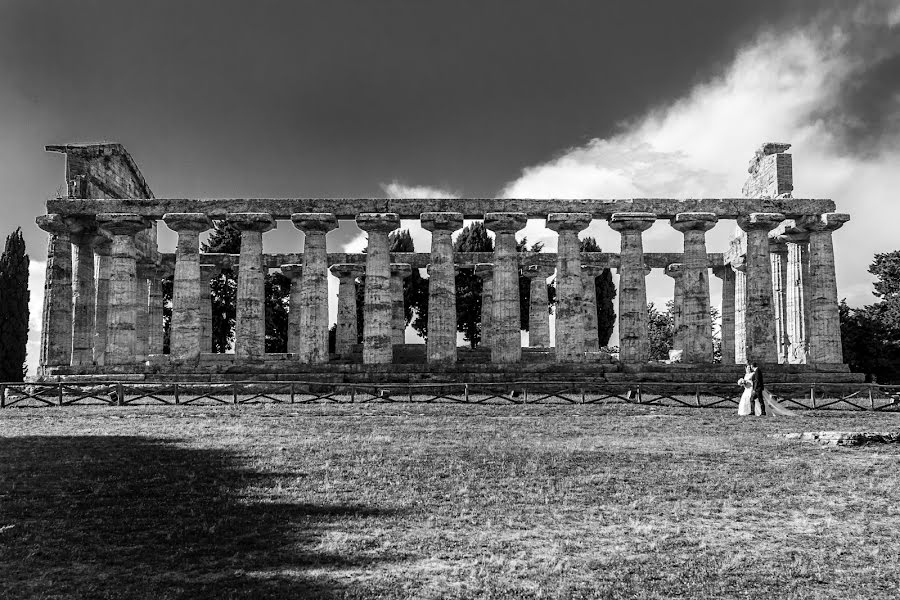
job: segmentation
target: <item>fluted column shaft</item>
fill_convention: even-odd
[[[490,349],[493,330],[493,264],[487,263],[480,263],[476,265],[475,274],[482,280],[481,305],[481,346]]]
[[[164,352],[164,300],[162,290],[162,279],[169,275],[161,268],[156,270],[156,275],[149,280],[149,334],[148,353],[151,355],[162,355]]]
[[[808,352],[809,308],[810,304],[809,283],[809,233],[804,231],[796,232],[783,236],[787,249],[787,268],[785,285],[786,291],[785,305],[786,321],[785,332],[789,341],[788,359],[790,363],[803,364],[807,362]]]
[[[462,214],[451,212],[422,213],[420,221],[423,228],[432,232],[431,251],[429,270],[429,296],[426,353],[428,363],[454,363],[457,357],[456,341],[457,335],[455,270],[452,232],[462,227]]]
[[[172,316],[170,334],[170,355],[173,360],[198,360],[201,350],[202,329],[201,310],[201,273],[199,249],[199,234],[213,226],[207,215],[200,213],[168,213],[162,218],[168,227],[177,232],[176,260],[173,287]]]
[[[265,353],[265,281],[266,269],[263,262],[263,248],[262,239],[263,233],[275,228],[275,221],[269,213],[239,213],[227,215],[228,222],[241,231],[241,246],[238,273],[235,334],[235,356],[241,359],[254,359],[263,358]]]
[[[357,301],[355,283],[357,278],[365,272],[358,265],[350,264],[337,264],[331,266],[331,272],[339,279],[335,350],[336,354],[346,358],[351,355],[353,346],[358,343],[357,313]]]
[[[596,280],[604,271],[603,267],[592,265],[582,265],[583,301],[582,308],[584,332],[584,352],[598,352],[600,348],[597,311],[597,303]]]
[[[200,264],[200,323],[201,327],[200,344],[200,349],[201,353],[213,351],[212,336],[212,307],[211,284],[212,279],[217,276],[218,268],[213,265],[204,265]]]
[[[777,362],[777,355],[775,333],[775,321],[776,317],[773,302],[772,277],[769,249],[768,233],[784,220],[784,215],[777,213],[753,213],[737,220],[738,224],[746,233],[747,240],[746,263],[746,303],[745,326],[747,361],[752,362]]]
[[[683,265],[680,263],[674,263],[667,266],[664,271],[666,275],[672,278],[674,282],[673,299],[673,349],[685,351],[686,342],[686,328],[684,322],[684,293],[683,284],[684,278]],[[690,362],[683,353],[682,358],[682,362]]]
[[[139,215],[133,214],[101,213],[97,218],[102,228],[111,235],[111,264],[109,284],[109,306],[105,364],[110,365],[126,364],[135,362],[136,336],[135,320],[136,316],[136,262],[135,235],[140,231],[147,228],[147,224]]]
[[[294,213],[292,217],[293,224],[305,234],[300,296],[300,342],[297,350],[299,362],[317,364],[328,362],[328,297],[327,278],[328,268],[326,248],[326,234],[337,227],[337,220],[332,213]]]
[[[524,270],[524,274],[530,281],[529,322],[529,347],[550,347],[549,320],[549,302],[547,288],[547,279],[553,271],[539,265],[531,265]]]
[[[787,248],[785,244],[770,240],[770,258],[772,275],[773,305],[775,316],[775,323],[776,349],[779,363],[785,364],[789,362],[790,341],[787,335],[787,322],[786,283],[788,266],[787,261]]]
[[[843,363],[839,315],[832,233],[850,219],[849,215],[840,213],[828,213],[822,215],[817,219],[805,219],[801,225],[809,231],[810,316],[809,323],[809,361],[813,363]]]
[[[95,280],[95,245],[107,243],[90,232],[72,236],[74,255],[74,262],[72,324],[72,349],[71,362],[72,366],[89,365],[94,362],[95,330],[95,305],[99,299],[96,293]],[[109,268],[109,258],[107,249],[106,254],[106,265],[100,265]],[[104,348],[106,331],[104,326],[103,337]],[[106,308],[106,299],[104,299],[104,317]],[[108,279],[103,283],[108,284]]]
[[[614,213],[609,220],[610,227],[621,234],[619,294],[619,319],[620,361],[627,363],[642,363],[649,360],[648,316],[646,292],[646,274],[643,262],[642,232],[652,226],[657,216],[650,213]]]
[[[404,287],[404,281],[411,276],[412,270],[410,265],[405,263],[394,263],[390,264],[391,274],[392,321],[392,345],[401,345],[405,343],[405,331],[407,323],[405,310]]]
[[[712,363],[714,354],[710,305],[709,272],[705,236],[707,231],[713,228],[718,221],[714,213],[688,212],[677,214],[671,221],[672,227],[683,233],[684,239],[680,286],[682,293],[682,306],[680,319],[682,335],[680,339],[684,362],[695,363]]]
[[[301,320],[303,296],[302,295],[302,280],[303,266],[300,264],[286,264],[281,266],[281,271],[284,276],[289,278],[291,283],[290,287],[289,300],[287,341],[287,352],[297,354],[300,352],[302,333],[302,318]]]
[[[525,213],[486,213],[484,225],[495,233],[492,317],[491,354],[492,362],[501,364],[518,363],[521,358],[521,317],[520,313],[518,255],[516,248],[515,232],[523,228],[528,223]]]
[[[93,342],[92,355],[94,364],[103,366],[106,362],[106,356],[109,314],[110,280],[112,267],[111,245],[108,241],[97,245],[94,250],[97,266],[95,287],[92,280],[91,288],[95,289],[92,320],[93,326]],[[90,263],[93,265],[93,255]],[[81,259],[78,263],[80,268]]]
[[[584,285],[581,271],[580,248],[578,233],[590,224],[591,215],[587,213],[550,213],[547,218],[546,226],[558,233],[557,267],[556,276],[557,297],[555,330],[556,362],[572,362],[582,360],[584,351]]]
[[[721,338],[721,364],[735,364],[735,274],[730,265],[714,268],[714,274],[722,280],[722,296],[720,312],[721,320],[720,334]]]
[[[149,351],[149,277],[147,273],[147,265],[138,264],[136,268],[135,291],[135,358],[139,360],[145,360]]]
[[[747,312],[747,281],[745,264],[735,266],[734,272],[735,278],[735,362],[742,365],[748,361],[747,346],[746,316]]]
[[[388,234],[399,226],[399,216],[395,213],[361,213],[356,219],[358,226],[368,233],[368,243],[366,255],[366,274],[364,300],[363,364],[390,364],[393,358],[392,337],[392,305],[389,244]]]
[[[71,363],[73,326],[72,317],[72,249],[69,229],[60,216],[56,214],[39,216],[35,221],[39,227],[50,234],[48,244],[40,347],[40,367],[67,366]]]

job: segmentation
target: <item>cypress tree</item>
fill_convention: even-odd
[[[0,381],[13,382],[23,381],[26,369],[26,348],[28,335],[29,313],[28,305],[29,299],[28,281],[29,267],[29,259],[20,227],[7,237],[4,251],[0,257]]]
[[[615,326],[616,316],[614,301],[617,293],[610,269],[605,269],[595,282],[595,287],[597,298],[597,317],[599,342],[601,347],[608,345]],[[581,242],[581,252],[602,252],[594,237],[586,237]]]

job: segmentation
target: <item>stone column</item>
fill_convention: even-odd
[[[201,325],[200,346],[201,353],[209,353],[213,352],[212,334],[213,330],[212,319],[212,309],[211,282],[219,273],[218,267],[214,265],[206,265],[200,264],[200,321]]]
[[[93,272],[93,259],[95,255],[97,266],[95,288],[95,299],[91,307],[93,314],[91,321],[93,325],[93,339],[92,356],[94,364],[101,366],[106,364],[106,358],[110,289],[110,281],[112,268],[111,243],[107,240],[103,240],[95,247],[91,262]],[[77,311],[78,303],[76,300],[76,323],[78,322]],[[77,339],[77,329],[75,335]]]
[[[809,319],[809,362],[813,363],[838,364],[843,362],[834,258],[832,232],[843,226],[850,218],[848,214],[838,213],[826,213],[817,218],[807,218],[802,220],[802,227],[809,231],[809,260],[810,292]]]
[[[404,298],[404,280],[411,276],[412,270],[410,265],[405,263],[390,263],[391,285],[392,313],[392,345],[401,345],[405,343],[405,336],[406,320]]]
[[[585,265],[581,266],[583,285],[583,301],[582,308],[584,332],[584,346],[585,352],[596,352],[600,351],[597,311],[596,279],[604,272],[605,268],[595,265]]]
[[[546,222],[546,227],[558,233],[557,268],[556,280],[557,296],[555,330],[556,362],[572,362],[582,360],[584,356],[584,317],[583,294],[584,286],[581,270],[579,232],[590,225],[591,217],[590,213],[549,213]]]
[[[773,303],[772,280],[768,235],[785,217],[779,213],[752,213],[737,220],[738,226],[746,232],[747,243],[746,262],[746,307],[745,324],[747,360],[751,362],[772,363],[777,361],[777,355],[775,339],[775,313]]]
[[[539,265],[531,265],[524,269],[524,274],[530,281],[529,324],[529,346],[550,348],[549,321],[549,304],[546,279],[553,273],[552,269]]]
[[[58,366],[67,366],[71,363],[73,326],[72,315],[72,247],[68,227],[59,214],[51,214],[37,217],[36,222],[39,227],[50,234],[48,245],[40,346],[40,368]]]
[[[718,221],[714,213],[692,212],[678,213],[671,221],[672,227],[683,233],[684,239],[680,286],[682,293],[682,301],[680,319],[680,348],[684,350],[683,361],[690,363],[712,363],[714,354],[710,308],[709,272],[705,236],[707,231],[713,228]]]
[[[94,351],[96,342],[95,329],[95,306],[98,301],[97,290],[95,282],[95,249],[99,247],[104,254],[106,264],[101,264],[108,274],[109,264],[109,242],[105,237],[92,231],[82,229],[79,224],[70,229],[74,232],[71,237],[74,253],[73,260],[74,266],[73,283],[72,334],[71,364],[75,366],[80,365],[89,365],[95,362]],[[103,337],[101,349],[105,347],[106,330],[104,325]],[[105,319],[106,299],[103,298],[103,315]],[[108,287],[108,275],[104,282]]]
[[[103,229],[111,235],[111,257],[109,285],[109,301],[105,361],[105,365],[121,365],[135,362],[136,334],[135,324],[136,312],[136,264],[135,235],[148,227],[148,223],[139,215],[123,213],[102,213],[97,215],[97,219]]]
[[[619,317],[620,361],[627,363],[643,363],[649,361],[648,317],[646,291],[646,274],[643,262],[642,232],[650,228],[656,220],[656,215],[651,213],[613,213],[609,220],[610,227],[621,234],[619,296]]]
[[[722,296],[720,312],[721,320],[720,334],[721,338],[721,364],[735,364],[735,274],[730,265],[724,265],[713,269],[714,274],[722,280]]]
[[[790,342],[786,330],[787,321],[786,304],[787,251],[787,245],[770,238],[770,259],[772,275],[773,301],[773,308],[775,315],[775,329],[776,349],[779,363],[789,363]]]
[[[742,261],[741,263],[732,265],[735,278],[735,362],[742,365],[748,361],[746,328],[747,298],[746,271],[746,266]]]
[[[151,278],[149,284],[149,334],[148,353],[151,355],[164,355],[164,324],[162,282],[163,279],[169,276],[169,272],[167,268],[158,267],[155,271],[154,277]]]
[[[785,332],[789,341],[788,362],[796,364],[803,364],[807,363],[808,347],[809,315],[810,298],[809,289],[809,232],[794,228],[778,238],[787,246],[787,269],[785,281],[785,311],[786,319]]]
[[[421,214],[420,221],[423,228],[432,232],[431,253],[429,272],[429,299],[426,350],[428,363],[455,363],[457,356],[456,340],[457,334],[456,296],[454,251],[451,237],[453,232],[462,227],[462,214],[454,212],[429,212]]]
[[[397,213],[362,213],[356,218],[357,225],[368,234],[368,243],[366,255],[366,273],[364,303],[363,364],[390,364],[393,358],[392,341],[392,310],[390,258],[388,234],[399,227],[400,222]]]
[[[664,268],[664,273],[674,280],[673,305],[673,349],[684,351],[686,338],[686,328],[684,324],[684,295],[683,284],[684,276],[683,265],[680,263],[673,263]],[[683,354],[682,362],[690,362],[685,359]]]
[[[143,264],[136,264],[135,293],[135,358],[140,361],[145,360],[149,351],[149,282],[151,265]]]
[[[495,233],[494,258],[492,334],[491,359],[494,363],[506,364],[519,362],[521,357],[521,324],[520,309],[518,255],[516,248],[515,232],[525,227],[527,220],[526,213],[486,213],[484,221],[486,227]]]
[[[482,281],[481,306],[481,347],[491,348],[493,312],[493,264],[487,263],[478,263],[475,268],[475,275],[479,277]]]
[[[302,315],[302,292],[301,294],[303,266],[300,264],[286,264],[281,266],[281,271],[284,276],[290,279],[291,283],[290,290],[288,320],[287,343],[287,353],[299,354],[301,345],[302,336],[301,332],[302,328],[301,313]]]
[[[292,217],[292,223],[305,234],[300,293],[300,341],[297,352],[299,361],[303,363],[319,364],[328,362],[328,308],[326,234],[338,226],[335,216],[330,213],[294,213]]]
[[[269,213],[239,213],[228,215],[227,221],[241,232],[241,246],[238,273],[235,334],[235,354],[238,359],[264,359],[265,349],[265,281],[266,269],[263,262],[263,250],[262,239],[263,233],[276,228],[276,222]]]
[[[357,303],[355,283],[357,278],[365,272],[359,265],[346,263],[331,265],[331,273],[339,279],[335,353],[345,358],[351,355],[353,346],[358,343],[357,312]]]
[[[176,260],[173,287],[172,316],[170,334],[170,357],[175,360],[197,361],[201,351],[202,328],[201,311],[201,274],[199,248],[199,234],[213,226],[210,220],[204,213],[168,213],[163,216],[163,220],[169,228],[177,232]]]

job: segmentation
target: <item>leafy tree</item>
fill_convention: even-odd
[[[288,312],[290,301],[290,292],[291,282],[289,278],[280,273],[271,273],[265,277],[265,352],[272,353],[283,353],[287,351]]]
[[[859,308],[850,308],[844,299],[839,306],[839,311],[844,359],[854,371],[866,373],[868,379],[884,383],[900,383],[900,250],[889,253],[876,254],[868,270],[877,278],[873,294],[881,300],[877,303]]]
[[[477,347],[481,339],[481,306],[482,280],[474,274],[474,269],[462,269],[457,273],[455,281],[457,294],[457,330],[462,333],[465,341],[469,342],[472,348]],[[473,222],[462,229],[454,242],[454,253],[471,252],[493,252],[494,245],[483,222]]]
[[[648,335],[650,342],[650,360],[666,360],[669,356],[669,352],[673,347],[674,331],[673,308],[673,301],[667,302],[665,311],[661,311],[655,306],[653,302],[648,303]]]
[[[25,244],[20,227],[13,232],[7,237],[4,250],[0,259],[0,381],[13,382],[23,381],[26,370],[26,349],[28,333],[29,311],[28,307],[29,297],[28,281],[29,257],[26,253]]]
[[[595,288],[597,299],[597,317],[599,342],[601,347],[607,345],[613,333],[616,321],[616,315],[614,302],[617,292],[610,269],[604,269],[601,275],[596,279]],[[581,242],[581,252],[602,252],[601,248],[593,237],[585,237]]]

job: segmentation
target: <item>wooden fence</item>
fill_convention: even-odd
[[[743,390],[737,386],[718,383],[608,383],[519,381],[498,383],[421,383],[353,384],[294,381],[288,382],[163,382],[85,381],[87,382],[0,383],[0,408],[85,405],[196,405],[278,403],[302,404],[319,403],[382,403],[389,402],[487,404],[587,404],[617,402],[649,405],[712,408],[735,408]],[[773,384],[768,389],[787,409],[811,409],[900,411],[900,386],[869,384]]]

